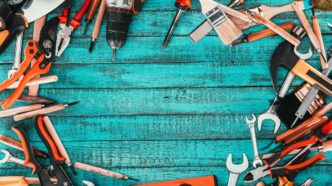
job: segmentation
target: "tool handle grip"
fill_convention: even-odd
[[[247,38],[248,42],[252,42],[263,38],[271,36],[276,35],[276,32],[272,31],[274,30],[268,29],[264,29],[264,30],[248,35]],[[293,22],[285,22],[287,23],[280,24],[279,27],[285,30],[289,30],[294,28],[295,26]]]
[[[300,138],[306,135],[311,132],[315,129],[323,125],[328,119],[328,118],[324,116],[324,117],[319,118],[319,120],[315,120],[317,121],[312,125],[306,128],[302,129],[302,130],[295,133],[289,137],[284,141],[285,144],[289,144],[295,141],[295,140]]]
[[[24,149],[25,159],[24,164],[27,166],[32,168],[32,172],[35,173],[40,171],[41,170],[41,166],[40,165],[36,160],[31,146],[30,141],[25,131],[21,125],[16,125],[12,127],[12,130],[16,133],[20,140],[22,145],[23,151]]]
[[[19,14],[15,14],[9,19],[8,20],[6,24],[6,28],[0,32],[0,52],[1,54],[16,37],[19,34],[28,28],[28,23],[24,16]]]
[[[312,18],[313,30],[315,34],[319,44],[321,48],[322,54],[323,55],[319,55],[322,69],[325,70],[328,68],[328,64],[326,62],[327,58],[325,50],[325,47],[322,35],[321,30],[317,16],[313,15]]]
[[[322,148],[323,152],[325,152],[332,151],[332,140],[330,140],[328,141],[322,142]]]
[[[287,32],[271,21],[267,19],[258,13],[253,13],[253,17],[259,22],[262,24],[263,24],[272,30],[276,33],[278,34],[286,40],[293,44],[294,46],[298,46],[300,43],[300,41],[296,38]]]
[[[48,63],[46,66],[42,67],[41,66],[44,59],[44,55],[40,56],[42,57],[39,57],[35,64],[28,72],[23,78],[20,83],[16,90],[14,91],[12,95],[3,102],[2,105],[3,110],[5,110],[7,109],[15,103],[15,102],[20,96],[24,90],[25,87],[28,82],[32,80],[36,76],[45,74],[49,72],[52,63]]]
[[[44,107],[44,105],[40,104],[35,104],[33,105],[23,106],[21,107],[10,109],[2,111],[0,111],[0,118],[5,117],[7,117],[22,113],[35,110],[40,109]]]
[[[39,116],[35,118],[35,128],[38,134],[46,146],[48,150],[50,157],[51,161],[57,164],[59,164],[63,163],[64,159],[60,154],[54,141],[54,140],[47,129],[43,120],[43,116]]]
[[[100,0],[92,0],[91,4],[88,11],[86,18],[87,21],[91,21],[93,18],[98,6],[99,6],[100,2]]]
[[[54,112],[65,109],[66,107],[66,105],[60,104],[58,105],[50,106],[48,107],[33,111],[17,115],[14,116],[14,121],[20,121],[25,119],[30,118],[41,115],[43,115]]]
[[[325,123],[322,128],[321,131],[323,135],[324,133],[325,137],[328,137],[332,132],[332,121],[328,121],[330,122]]]
[[[18,186],[28,186],[29,184],[29,183],[26,179],[25,177],[21,176],[1,176],[0,179],[0,185],[5,186],[9,185],[9,186],[13,185]]]
[[[270,170],[270,175],[272,178],[283,175],[288,175],[291,173],[296,173],[301,171],[302,170],[309,168],[315,164],[319,161],[321,160],[325,160],[325,155],[321,153],[319,153],[313,157],[301,163],[293,165],[285,166],[287,167],[274,168]]]
[[[62,15],[57,17],[59,18],[59,23],[62,24],[67,24],[69,15],[70,8],[68,7],[66,7],[62,9]]]
[[[182,8],[187,9],[191,8],[191,0],[176,0],[176,6],[181,8],[182,10]]]
[[[102,24],[105,11],[106,4],[106,0],[101,0],[100,6],[98,12],[96,21],[94,27],[92,35],[92,38],[97,38],[99,34],[100,30]]]
[[[144,0],[134,0],[132,8],[133,15],[134,14],[136,15],[141,11]]]
[[[120,179],[128,179],[128,177],[124,175],[123,174],[108,170],[94,166],[78,162],[75,162],[74,166],[75,168],[90,172],[92,172],[98,174],[115,178]]]
[[[6,136],[0,135],[0,142],[4,144],[12,147],[16,149],[24,152],[24,148],[23,150],[22,145],[19,141],[17,141],[11,138]],[[33,153],[37,156],[39,156],[43,158],[47,158],[48,156],[48,154],[42,151],[35,148],[33,148]]]
[[[85,0],[83,5],[82,6],[76,14],[70,24],[73,28],[76,28],[80,26],[81,24],[81,22],[80,22],[84,14],[89,7],[91,3],[91,0]]]
[[[9,78],[0,84],[0,91],[2,91],[9,87],[11,85],[21,77],[28,68],[30,66],[31,62],[34,58],[38,51],[38,49],[35,42],[33,40],[29,40],[25,48],[24,55],[25,53],[25,58],[21,63],[17,72],[16,72]]]
[[[40,85],[42,84],[53,83],[58,81],[58,77],[57,75],[53,75],[51,76],[47,76],[43,77],[35,78],[27,83],[26,86]],[[17,81],[15,82],[6,89],[16,89],[19,85],[19,83],[21,82]]]

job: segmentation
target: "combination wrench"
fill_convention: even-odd
[[[258,116],[258,130],[261,131],[263,121],[266,120],[271,120],[274,122],[275,126],[274,130],[274,134],[279,130],[281,123],[280,119],[277,114],[276,111],[278,104],[281,99],[285,97],[296,75],[292,72],[288,72],[288,73],[279,91],[271,105],[269,109],[264,113]],[[299,52],[297,47],[294,47],[294,53],[301,59],[305,60],[311,58],[313,54],[313,50],[311,44],[307,53],[301,53]]]
[[[254,114],[252,114],[252,118],[250,121],[247,116],[245,119],[247,124],[250,130],[251,137],[253,149],[254,155],[253,166],[256,168],[263,165],[263,161],[260,159],[259,154],[257,143],[256,135],[255,130],[255,126],[256,118]]]
[[[2,149],[1,151],[4,155],[4,157],[0,160],[0,164],[9,163],[15,163],[20,165],[27,166],[24,164],[24,160],[17,158],[13,156],[12,155],[9,151]]]
[[[228,182],[228,186],[235,186],[237,185],[237,181],[241,173],[245,171],[248,167],[249,166],[249,162],[247,157],[245,153],[243,153],[243,162],[240,164],[233,164],[232,159],[232,154],[229,154],[226,162],[226,166],[230,173]]]

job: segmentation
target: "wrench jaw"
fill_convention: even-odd
[[[294,52],[300,59],[305,60],[310,59],[313,55],[313,48],[312,44],[311,44],[307,53],[302,53],[298,51],[298,47],[300,46],[295,46],[294,48]]]
[[[247,124],[254,124],[256,121],[256,117],[253,113],[252,115],[252,119],[250,121],[248,117],[245,118]]]
[[[262,125],[265,120],[269,120],[273,121],[273,122],[275,126],[274,130],[274,134],[276,134],[280,127],[281,123],[281,122],[278,116],[274,113],[267,112],[263,114],[261,114],[258,118],[257,122],[258,128],[258,130],[261,131]]]
[[[11,154],[10,155],[9,151],[2,149],[1,151],[4,155],[4,157],[0,160],[0,164],[3,164],[8,162],[10,158]]]
[[[249,162],[247,157],[245,153],[243,153],[243,160],[241,164],[233,164],[232,161],[232,154],[229,154],[226,162],[226,166],[229,171],[234,173],[239,174],[246,170],[249,166]]]

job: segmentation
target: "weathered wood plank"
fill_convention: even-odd
[[[179,179],[202,176],[210,175],[215,174],[217,177],[218,186],[219,185],[223,186],[227,184],[229,173],[225,167],[203,167],[174,167],[158,168],[160,167],[152,168],[112,168],[112,170],[119,171],[135,177],[141,181],[138,183],[144,183]],[[331,178],[330,172],[332,171],[331,167],[327,166],[316,166],[309,169],[305,170],[298,175],[295,180],[295,185],[299,185],[303,183],[306,179],[311,178],[319,179],[315,184],[324,185],[329,186]],[[81,185],[81,180],[89,180],[94,182],[98,186],[110,185],[115,186],[129,186],[134,184],[137,182],[129,181],[123,181],[96,175],[91,173],[88,173],[78,170],[79,174],[74,180],[74,184]],[[4,169],[8,175],[30,175],[31,172],[26,169]],[[239,179],[239,185],[250,185],[242,182],[243,174]],[[274,181],[270,179],[265,179],[270,183]]]
[[[250,139],[250,134],[244,121],[245,115],[238,115],[232,114],[230,115],[175,115],[153,116],[125,116],[79,117],[50,117],[53,123],[58,132],[61,137],[62,141],[119,141],[123,140],[128,141],[138,141],[136,140],[147,141],[174,140],[225,140]],[[264,123],[263,130],[257,133],[258,139],[274,138],[273,131],[274,125],[268,122]],[[7,134],[16,137],[10,130],[13,123],[11,118],[0,119],[0,134]],[[33,126],[33,119],[23,122],[29,126]],[[98,135],[91,135],[91,131],[98,131]],[[40,139],[34,135],[31,139],[35,141]],[[279,131],[284,131],[286,127],[282,126]]]
[[[259,87],[255,88],[249,87],[244,89],[242,88],[182,88],[154,89],[150,88],[144,89],[59,89],[42,89],[39,96],[46,96],[61,102],[67,102],[80,101],[80,103],[69,108],[64,111],[53,113],[58,116],[96,116],[119,115],[154,115],[177,114],[238,114],[259,113],[269,107],[269,98],[273,100],[274,94],[272,88]],[[9,92],[6,92],[1,95],[2,100]]]
[[[88,162],[94,165],[108,167],[106,168],[115,167],[181,167],[185,166],[189,167],[210,166],[224,167],[226,164],[226,160],[229,153],[234,153],[234,161],[241,161],[243,151],[251,162],[253,158],[253,154],[251,146],[251,139],[246,140],[179,140],[157,141],[79,141],[65,142],[63,143],[72,160],[73,161]],[[263,147],[271,142],[270,140],[259,140],[259,146]],[[31,143],[41,149],[46,149],[44,145],[40,141]],[[329,157],[324,161],[322,161],[318,164],[327,165],[331,165],[332,161]],[[15,151],[11,151],[18,156],[23,157],[23,153],[18,153]],[[30,136],[37,135],[35,131],[30,131]],[[15,166],[15,164],[6,164],[3,166],[10,167]],[[331,156],[332,152],[325,153],[327,157]],[[95,135],[99,135],[97,130]],[[72,134],[74,140],[75,134]],[[262,155],[265,151],[261,151]]]

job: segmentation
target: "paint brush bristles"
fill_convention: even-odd
[[[200,0],[202,11],[202,12],[205,16],[211,25],[212,25],[220,39],[221,39],[226,46],[238,38],[242,35],[242,31],[233,23],[221,9],[218,4],[214,1],[210,0]]]

